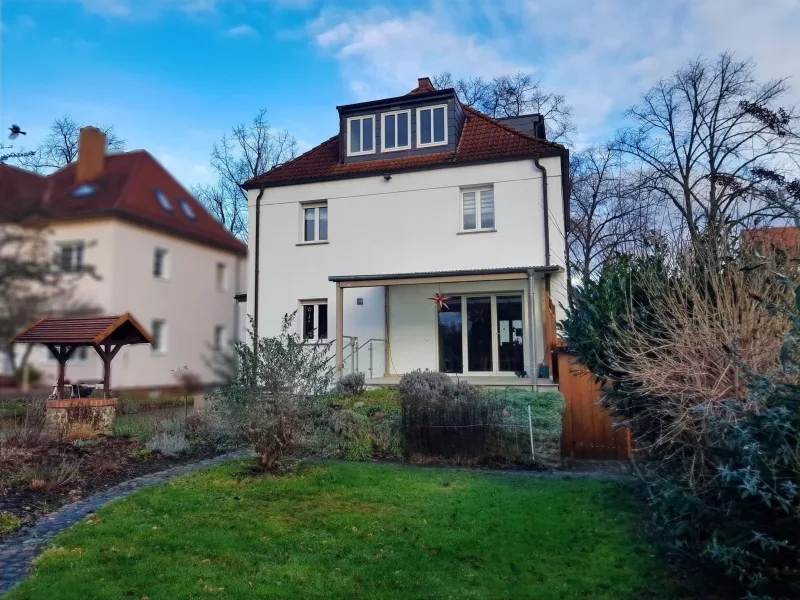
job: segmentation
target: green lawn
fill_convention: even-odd
[[[231,464],[140,492],[99,512],[96,518],[81,524],[57,538],[53,547],[39,559],[34,577],[16,589],[10,599],[144,598],[157,599],[244,598],[582,598],[635,599],[668,597],[669,586],[653,549],[638,537],[642,528],[629,490],[622,485],[584,480],[548,480],[512,475],[495,475],[359,463],[308,464],[294,474],[280,478],[250,475],[249,465]]]

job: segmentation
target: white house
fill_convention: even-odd
[[[234,294],[244,291],[247,247],[213,218],[169,172],[144,150],[106,155],[106,137],[94,127],[81,130],[78,160],[47,177],[0,164],[0,202],[36,202],[46,226],[44,237],[58,268],[75,279],[75,291],[65,302],[76,302],[109,316],[130,313],[156,339],[156,347],[140,346],[125,347],[114,361],[111,382],[114,389],[177,387],[181,373],[191,372],[207,385],[220,379],[212,364],[215,352],[225,349],[239,334],[242,318]],[[66,377],[73,382],[101,380],[103,363],[91,349],[80,347],[68,362]],[[45,347],[34,348],[30,363],[44,372],[46,382],[55,382],[57,364]]]
[[[409,95],[338,107],[340,131],[333,137],[295,159],[247,182],[250,222],[247,309],[261,337],[278,333],[283,315],[298,310],[298,331],[311,340],[335,341],[338,371],[362,370],[374,383],[391,383],[399,375],[415,369],[437,370],[469,377],[483,383],[510,383],[515,375],[532,378],[545,357],[542,309],[566,303],[566,233],[568,152],[563,146],[547,141],[539,114],[498,121],[460,103],[453,89],[436,90],[425,77]]]

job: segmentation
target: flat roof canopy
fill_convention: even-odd
[[[111,344],[115,345],[120,344],[126,345],[148,343],[155,346],[154,338],[127,312],[125,315],[85,317],[70,317],[62,318],[46,317],[38,321],[23,331],[15,337],[14,342],[21,343],[60,344],[75,346],[86,346]]]
[[[563,270],[558,265],[549,266],[533,266],[511,267],[463,270],[439,271],[366,275],[352,275],[330,276],[329,281],[336,282],[338,286],[347,288],[358,287],[367,287],[387,285],[408,285],[424,283],[450,283],[470,281],[486,281],[497,280],[526,279],[530,272],[539,273],[554,273]]]

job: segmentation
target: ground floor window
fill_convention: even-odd
[[[312,301],[301,301],[301,332],[304,339],[311,340],[327,340],[328,336],[328,311],[327,300],[314,300]]]
[[[449,300],[438,314],[439,368],[442,372],[456,373],[509,372],[518,373],[524,370],[523,300],[521,294],[485,294],[456,296]]]

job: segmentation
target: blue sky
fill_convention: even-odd
[[[800,0],[677,0],[657,2],[642,0],[571,1],[553,0],[427,0],[380,2],[365,0],[321,2],[317,0],[1,0],[0,125],[18,123],[28,131],[28,146],[43,138],[52,119],[66,112],[85,124],[113,124],[131,148],[147,148],[187,186],[213,180],[207,161],[212,144],[233,124],[249,120],[261,106],[268,109],[272,125],[292,131],[302,151],[330,137],[337,128],[336,105],[405,93],[414,87],[417,77],[449,70],[456,75],[492,76],[521,69],[533,71],[548,89],[567,95],[580,129],[577,145],[603,140],[620,124],[620,115],[657,77],[665,75],[688,58],[729,49],[758,61],[760,77],[790,76],[793,80],[792,103],[800,102]]]

